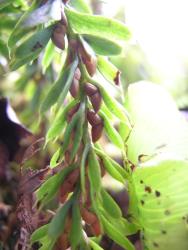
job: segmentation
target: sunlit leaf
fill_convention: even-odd
[[[114,160],[106,153],[102,150],[102,148],[99,144],[95,144],[96,147],[94,149],[98,156],[99,155],[103,161],[104,164],[106,169],[111,176],[121,182],[124,183],[127,178],[128,178],[128,174],[125,169]]]
[[[132,162],[137,163],[139,155],[152,155],[160,151],[164,151],[169,153],[172,155],[174,154],[184,158],[188,156],[187,151],[188,153],[188,130],[186,121],[183,118],[177,108],[175,103],[172,98],[166,90],[159,85],[149,82],[144,82],[144,81],[129,85],[128,92],[126,99],[126,107],[129,112],[133,125],[133,129],[127,142],[128,146],[128,154],[129,158]]]
[[[147,248],[153,250],[157,248],[161,250],[171,249],[175,250],[179,248],[183,250],[188,249],[187,229],[188,193],[187,177],[188,175],[188,162],[184,160],[178,159],[177,155],[171,156],[171,158],[165,154],[161,154],[141,164],[136,169],[133,174],[133,182],[135,189],[135,194],[138,201],[133,205],[139,208],[139,221],[144,229],[143,234],[144,243]]]
[[[97,66],[100,72],[106,79],[114,84],[116,83],[117,76],[118,78],[120,73],[119,71],[106,57],[100,56],[98,58],[98,64]]]
[[[96,242],[90,239],[89,238],[89,243],[93,250],[103,250],[103,248],[99,246]]]
[[[45,49],[45,50],[42,61],[42,67],[44,74],[46,71],[46,70],[49,66],[52,61],[55,54],[55,47],[51,40],[50,40],[47,45]]]
[[[45,224],[47,225],[44,225],[40,227],[36,230],[34,232],[31,236],[31,242],[33,243],[37,241],[38,241],[45,236],[46,236],[47,232],[48,232],[48,228],[49,224]]]
[[[111,41],[105,38],[97,37],[98,36],[87,35],[83,35],[84,39],[88,42],[91,47],[92,47],[96,54],[105,56],[116,55],[121,53],[122,47],[117,43]]]
[[[121,138],[119,134],[115,128],[113,126],[105,114],[101,111],[100,110],[100,115],[103,119],[103,120],[105,131],[107,135],[110,140],[111,141],[119,148],[122,150],[123,150],[124,146],[123,140]]]
[[[22,22],[22,25],[20,26],[27,27],[33,27],[38,25],[44,23],[48,22],[52,20],[56,20],[56,21],[61,19],[61,15],[62,1],[60,0],[48,0],[46,3],[31,12],[28,12],[28,13]]]
[[[104,166],[107,172],[115,179],[119,181],[123,184],[125,184],[125,180],[121,174],[114,166],[109,159],[105,158],[103,158],[103,160]]]
[[[106,106],[109,110],[111,112],[123,122],[127,124],[127,125],[129,129],[130,123],[128,113],[125,108],[110,95],[101,85],[100,90],[100,92],[103,98],[103,100]]]
[[[70,6],[71,6],[77,10],[77,11],[85,13],[89,13],[89,14],[91,13],[91,9],[89,5],[86,0],[71,0],[70,2]]]
[[[9,38],[8,42],[8,46],[10,50],[11,53],[11,49],[15,46],[17,42],[21,40],[21,38],[22,38],[26,35],[31,31],[31,28],[26,27],[22,27],[22,24],[25,19],[30,12],[32,12],[32,10],[36,8],[38,5],[37,1],[33,1],[33,2],[30,7],[29,10],[24,13],[20,18],[16,24],[15,27],[12,32]]]
[[[56,152],[52,155],[50,162],[50,167],[53,168],[57,166],[58,165],[58,161],[61,153],[61,148],[58,148]]]
[[[130,32],[128,28],[122,23],[120,22],[106,17],[93,15],[85,14],[77,12],[71,9],[65,9],[65,10],[68,20],[69,23],[74,31],[75,32],[79,34],[84,34],[97,36],[101,37],[105,37],[107,39],[112,40],[123,41],[127,41],[130,37]]]

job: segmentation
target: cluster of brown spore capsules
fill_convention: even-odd
[[[79,102],[67,112],[67,123],[69,124],[80,109],[81,103],[81,94],[85,96],[85,99],[91,103],[90,108],[86,107],[83,114],[84,118],[84,122],[88,121],[91,126],[91,138],[93,143],[100,139],[103,131],[103,121],[97,112],[100,110],[102,99],[99,88],[94,85],[84,80],[84,76],[81,75],[80,65],[83,64],[91,77],[95,74],[97,66],[97,58],[89,49],[88,45],[79,39],[75,40],[68,37],[67,34],[69,48],[71,52],[66,63],[69,64],[75,55],[79,57],[79,64],[75,71],[73,79],[69,91],[71,96]],[[81,193],[78,200],[81,217],[85,224],[86,232],[90,235],[99,236],[101,233],[101,226],[97,215],[93,212],[90,194],[90,184],[88,174],[88,161],[86,158],[85,169],[85,188],[86,192],[84,196]],[[61,204],[65,204],[71,192],[74,192],[80,180],[80,168],[76,166],[66,177],[59,190],[59,201]],[[70,133],[69,144],[64,153],[64,163],[65,167],[69,167],[72,164],[78,164],[79,167],[81,163],[81,158],[84,148],[84,141],[82,137],[75,157],[71,160],[71,154],[75,141],[76,131],[75,126]],[[65,50],[65,38],[67,30],[67,25],[61,21],[55,27],[51,38],[56,47],[62,50]],[[71,229],[72,219],[71,208],[66,219],[65,228],[63,233],[59,238],[56,244],[56,249],[66,249],[70,246],[69,237]],[[101,167],[101,177],[105,174],[104,168],[99,158],[99,162]]]
[[[95,143],[101,137],[103,130],[103,122],[102,118],[98,115],[98,111],[99,111],[101,105],[102,99],[99,89],[95,86],[89,83],[84,83],[84,89],[85,93],[88,97],[92,105],[93,109],[94,110],[88,109],[87,110],[87,120],[91,126],[91,133],[92,141]],[[79,94],[79,81],[81,76],[80,72],[81,71],[77,68],[70,90],[71,95],[75,98],[77,98]],[[69,122],[71,117],[77,112],[79,108],[79,104],[76,104],[69,112],[68,116],[68,120]]]

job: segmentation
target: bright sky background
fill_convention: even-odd
[[[113,15],[119,6],[125,7],[126,12],[126,22],[131,29],[135,39],[139,43],[146,54],[150,62],[163,74],[166,79],[170,80],[179,75],[183,74],[182,62],[188,57],[188,0],[104,0],[109,4],[104,4],[109,7],[105,10],[110,16]]]

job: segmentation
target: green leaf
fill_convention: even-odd
[[[99,55],[97,63],[98,62],[97,66],[100,72],[105,78],[106,79],[110,82],[114,84],[115,83],[115,79],[117,78],[120,73],[118,69],[117,70],[116,66],[111,63],[106,57],[100,56]]]
[[[117,204],[107,191],[106,192],[103,188],[101,192],[102,202],[103,206],[106,211],[113,217],[118,219],[118,218],[122,217],[122,213],[121,210]]]
[[[22,27],[34,27],[40,24],[43,24],[53,20],[54,21],[62,20],[61,19],[61,15],[62,1],[60,0],[48,0],[46,3],[41,6],[37,8],[32,11],[28,12],[23,21],[22,22]]]
[[[45,50],[42,61],[42,69],[43,73],[45,73],[47,68],[48,68],[53,59],[53,58],[55,54],[55,47],[51,40],[50,40],[47,45],[45,49]]]
[[[38,50],[29,55],[25,57],[20,59],[21,58],[18,58],[12,59],[9,65],[11,71],[15,71],[16,70],[20,67],[28,63],[29,62],[30,62],[37,58],[39,54],[41,51]]]
[[[172,250],[180,249],[184,250],[188,249],[187,228],[187,224],[188,192],[187,178],[188,174],[188,160],[181,160],[177,154],[169,155],[165,153],[162,153],[141,164],[135,169],[132,176],[135,189],[135,194],[137,198],[137,202],[133,205],[139,208],[139,221],[143,229],[143,237],[148,240],[144,240],[144,244],[147,248],[152,250],[156,249],[155,245],[161,250],[171,249]]]
[[[121,174],[119,173],[117,169],[115,169],[115,168],[111,163],[109,159],[107,159],[103,158],[103,160],[104,166],[108,173],[115,179],[119,181],[123,184],[125,184],[125,180]]]
[[[160,85],[145,81],[144,81],[129,85],[127,96],[125,99],[126,107],[129,113],[133,124],[133,128],[131,133],[127,142],[128,148],[128,157],[133,163],[137,163],[139,155],[152,155],[160,151],[164,151],[169,153],[180,157],[187,158],[188,156],[188,129],[186,121],[184,120],[176,106],[175,102],[167,91],[163,88]]]
[[[120,54],[122,50],[122,47],[118,44],[109,40],[108,39],[95,36],[89,35],[84,35],[83,37],[89,44],[92,47],[96,54],[106,56],[111,56]]]
[[[30,32],[32,31],[32,29],[27,27],[22,27],[22,24],[25,19],[30,12],[37,7],[39,3],[36,2],[38,1],[33,1],[33,2],[30,7],[28,11],[27,11],[21,16],[19,20],[16,24],[15,27],[12,32],[9,38],[8,42],[8,46],[11,53],[11,50],[18,42],[19,41]]]
[[[58,148],[56,152],[55,152],[51,158],[50,163],[50,167],[53,168],[58,165],[58,161],[61,153],[61,148]]]
[[[83,128],[85,120],[85,105],[81,104],[81,108],[80,106],[81,112],[80,117],[78,121],[76,126],[75,131],[74,143],[71,151],[70,160],[72,161],[74,158],[80,146],[81,141],[83,136],[83,133],[84,129]]]
[[[104,229],[107,235],[119,245],[127,250],[135,250],[135,249],[131,242],[120,232],[119,232],[118,228],[113,226],[102,214],[101,217],[101,218]]]
[[[78,58],[75,58],[74,62],[66,68],[63,67],[63,68],[57,81],[53,84],[44,100],[41,105],[41,110],[40,108],[41,113],[43,113],[49,109],[52,105],[56,103],[60,96],[61,94],[61,101],[63,102],[68,92],[72,82],[74,75],[76,69],[78,65]]]
[[[92,149],[89,153],[88,162],[88,173],[89,179],[92,189],[94,193],[99,194],[101,190],[101,171],[100,166],[95,153]]]
[[[3,30],[7,30],[11,31],[15,26],[15,19],[11,17],[10,16],[5,14],[5,15],[0,16],[2,17],[2,19],[0,23],[0,28],[1,32]]]
[[[84,199],[85,197],[86,192],[85,187],[86,187],[85,184],[85,172],[86,172],[85,170],[86,162],[90,148],[90,144],[86,144],[82,155],[81,163],[80,176],[81,188]]]
[[[72,224],[70,234],[71,249],[74,250],[76,250],[78,246],[83,239],[82,226],[81,222],[82,220],[81,218],[78,200],[76,200],[73,205],[72,210]]]
[[[100,88],[100,92],[102,96],[104,102],[106,106],[109,110],[112,113],[123,122],[127,124],[128,128],[130,125],[130,123],[128,114],[125,108],[112,97],[108,93],[101,85]]]
[[[49,225],[48,232],[49,237],[53,239],[57,239],[63,232],[65,227],[65,223],[66,221],[67,215],[72,204],[72,200],[68,200],[57,212],[55,216],[53,218]]]
[[[71,121],[67,126],[64,134],[62,150],[62,154],[64,153],[68,146],[70,141],[71,135],[72,130],[76,127],[77,123],[79,120],[82,114],[82,110],[81,107],[73,117]]]
[[[45,237],[40,240],[40,243],[43,245],[38,249],[41,250],[48,250],[46,249],[50,250],[53,250],[54,248],[54,246],[55,242],[53,240],[49,239],[48,235],[45,236]]]
[[[47,44],[51,36],[52,30],[53,30],[53,26],[50,26],[46,28],[38,31],[31,36],[17,48],[16,49],[14,53],[14,56],[17,58],[23,58],[32,53],[38,50],[41,51]]]
[[[32,233],[31,238],[30,238],[32,243],[39,241],[40,241],[41,238],[45,237],[48,231],[48,228],[49,224],[44,225],[42,226],[37,229]]]
[[[0,54],[7,58],[8,58],[8,49],[6,45],[3,40],[0,39]]]
[[[51,177],[42,184],[40,188],[36,191],[36,197],[38,201],[42,202],[43,205],[47,204],[50,200],[54,198],[59,188],[59,187],[64,181],[66,177],[76,166],[75,165],[71,165],[65,168],[60,172]]]
[[[89,239],[89,244],[92,248],[94,250],[103,250],[103,248],[99,246],[96,242],[91,239]]]
[[[99,112],[100,116],[104,119],[103,120],[105,131],[108,137],[114,144],[115,145],[122,150],[124,149],[124,144],[122,139],[121,138],[121,137],[117,131],[113,126],[105,114],[101,111]]]
[[[75,8],[77,11],[85,13],[91,14],[91,9],[89,5],[86,0],[71,0],[69,3],[71,7]]]
[[[52,28],[53,28],[51,25],[50,27],[43,29],[37,32],[33,35],[31,36],[17,48],[15,49],[14,54],[12,60],[10,64],[10,68],[13,70],[15,70],[25,64],[33,60],[37,57],[48,42],[51,36]]]
[[[110,214],[107,210],[105,210],[103,206],[101,207],[100,205],[100,213],[111,223],[113,227],[118,228],[118,230],[122,235],[127,236],[135,234],[142,228],[140,227],[130,222],[128,222],[128,220],[122,217],[116,218]],[[109,207],[108,210],[110,209]]]
[[[128,28],[122,23],[120,22],[106,17],[93,15],[85,14],[74,11],[75,10],[65,8],[65,12],[68,19],[69,24],[75,33],[91,35],[101,37],[105,37],[106,39],[118,41],[127,41],[130,37],[130,32]]]
[[[63,129],[66,123],[66,120],[67,112],[73,107],[77,104],[77,102],[76,100],[72,100],[65,108],[59,111],[51,125],[47,133],[46,138],[46,143],[53,139],[59,135]]]
[[[104,152],[99,144],[96,143],[95,145],[96,147],[94,149],[97,155],[99,155],[102,160],[103,160],[104,166],[107,171],[112,177],[121,182],[122,182],[124,185],[127,178],[128,180],[128,174],[125,169],[121,166],[115,161]]]

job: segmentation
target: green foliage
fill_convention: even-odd
[[[37,211],[47,214],[51,210],[50,215],[44,224],[33,232],[30,239],[31,243],[38,242],[41,250],[50,250],[58,248],[61,243],[66,244],[63,249],[88,249],[101,250],[101,238],[105,234],[122,248],[128,250],[135,250],[134,246],[127,237],[140,231],[143,236],[144,249],[155,250],[158,246],[160,250],[170,249],[175,250],[179,247],[183,250],[188,248],[187,237],[187,166],[187,124],[182,119],[171,97],[161,88],[154,84],[143,82],[132,84],[128,89],[125,105],[119,101],[124,99],[121,95],[120,71],[112,62],[109,57],[122,53],[124,44],[128,42],[130,35],[130,31],[123,23],[103,16],[94,15],[86,0],[72,0],[68,2],[59,0],[37,1],[7,1],[0,0],[0,26],[1,30],[0,49],[0,54],[9,64],[6,69],[2,67],[3,73],[15,70],[19,74],[14,87],[16,96],[24,93],[23,103],[30,103],[23,116],[33,131],[45,137],[45,146],[42,152],[50,152],[41,164],[41,169],[48,160],[50,164],[48,173],[40,182],[39,186],[35,192],[36,200],[34,205]],[[103,187],[103,177],[107,173],[129,191],[129,216],[125,217],[120,208],[113,198]],[[105,146],[108,140],[121,155],[118,163],[107,153]],[[25,221],[20,222],[24,225]]]
[[[123,233],[118,230],[114,225],[103,216],[101,218],[103,223],[104,229],[107,235],[111,238],[119,245],[128,250],[134,250],[134,247],[127,238],[125,238]]]
[[[108,40],[108,39],[95,36],[89,35],[83,35],[84,39],[88,42],[95,52],[96,54],[105,56],[116,55],[121,53],[122,49],[122,47],[112,41]]]
[[[111,196],[104,190],[102,190],[102,200],[104,208],[111,216],[118,219],[119,218],[122,216],[122,213],[120,209]]]
[[[96,153],[95,155],[94,151],[90,151],[89,153],[88,160],[89,165],[88,172],[90,182],[91,186],[91,189],[92,195],[99,195],[99,194],[101,190],[101,175],[100,166],[96,157]]]
[[[77,200],[75,200],[75,201],[72,208],[72,224],[70,236],[71,248],[74,250],[83,240],[83,235],[81,221],[81,216]]]
[[[50,223],[48,230],[49,237],[51,237],[53,239],[57,239],[63,232],[65,228],[66,219],[67,219],[68,212],[72,204],[72,200],[70,200],[59,209],[54,217]]]
[[[42,113],[48,110],[51,106],[57,102],[60,96],[61,96],[61,101],[63,102],[68,92],[73,79],[74,73],[76,68],[78,64],[78,62],[77,57],[74,62],[69,66],[65,68],[64,65],[58,79],[50,89],[46,97],[42,103],[41,106],[41,113]]]
[[[137,163],[139,155],[145,154],[149,156],[154,154],[160,151],[165,151],[183,158],[187,157],[187,134],[188,136],[187,124],[179,112],[173,100],[169,94],[159,85],[147,82],[139,82],[130,86],[128,90],[126,101],[126,106],[131,116],[134,126],[131,134],[128,140],[128,154],[129,158],[132,162]],[[146,91],[142,91],[143,88]]]
[[[176,250],[179,246],[183,250],[188,248],[188,242],[186,236],[187,230],[184,218],[187,218],[187,177],[188,165],[187,161],[176,159],[172,156],[168,159],[165,154],[161,156],[155,157],[141,164],[136,170],[133,175],[133,179],[136,189],[136,194],[138,202],[137,205],[139,209],[139,218],[141,225],[144,229],[144,238],[146,239],[145,244],[146,248],[153,250],[157,245],[160,250],[164,250],[168,248]],[[176,237],[173,236],[175,232]]]
[[[120,22],[101,16],[96,16],[87,14],[83,14],[71,9],[66,8],[65,10],[68,18],[69,23],[74,32],[80,34],[84,34],[96,36],[109,39],[109,40],[116,41],[120,41],[124,42],[128,40],[130,37],[130,32],[128,28],[123,24]]]

